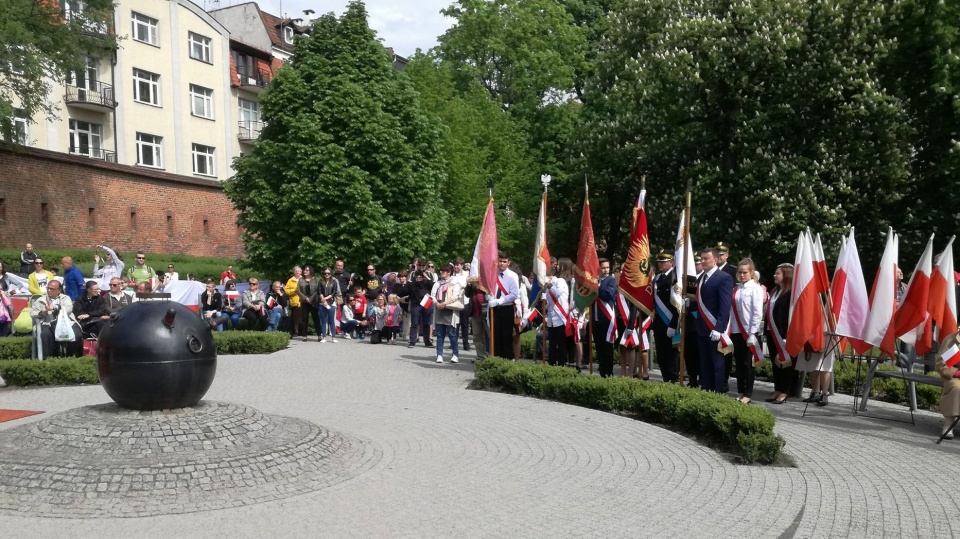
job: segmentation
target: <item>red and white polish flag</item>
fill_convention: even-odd
[[[434,303],[434,299],[431,295],[427,295],[421,300],[420,304],[422,308],[428,309],[432,307]]]
[[[916,343],[917,353],[921,355],[930,351],[933,339],[940,340],[958,330],[956,298],[956,281],[952,277],[954,273],[954,262],[952,248],[954,239],[952,237],[941,254],[937,265],[933,270],[931,277],[928,305],[929,316],[926,322],[922,338]],[[932,328],[935,322],[936,328]]]
[[[823,310],[819,295],[819,285],[814,263],[815,250],[810,236],[801,231],[798,242],[793,281],[788,329],[786,339],[786,351],[791,356],[799,356],[808,344],[813,351],[818,352],[824,350]]]
[[[870,304],[855,238],[854,230],[852,227],[848,237],[841,251],[832,283],[833,312],[837,321],[836,334],[851,338],[851,343],[858,354],[862,354],[870,349],[871,345],[863,342],[866,325],[870,311]]]
[[[895,342],[896,338],[894,318],[896,313],[898,238],[889,227],[885,248],[871,294],[871,308],[864,332],[864,342],[878,347],[892,358],[896,357]]]
[[[266,305],[268,309],[272,309],[277,305],[277,301],[276,300],[273,296],[269,296],[266,301]]]
[[[896,314],[895,334],[904,342],[913,345],[917,344],[918,338],[922,337],[927,318],[932,267],[932,248],[934,236],[932,234],[910,279],[906,292]],[[926,347],[929,351],[930,343],[926,343]]]
[[[225,291],[223,295],[225,299],[235,301],[239,299],[240,295],[238,291],[234,290],[231,291],[227,290],[229,291]]]
[[[942,354],[942,358],[944,362],[947,367],[955,367],[960,360],[960,345],[955,343]]]

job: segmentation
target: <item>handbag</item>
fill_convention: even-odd
[[[72,325],[73,325],[66,310],[61,308],[57,321],[55,332],[55,340],[58,342],[70,342],[75,340],[76,338]]]
[[[373,344],[382,344],[381,330],[373,330],[370,335],[370,343]]]
[[[23,335],[27,335],[32,332],[33,324],[33,320],[31,317],[30,308],[24,308],[15,319],[13,327],[15,333]]]
[[[83,342],[83,356],[91,356],[96,357],[98,348],[98,341],[95,339],[85,339]]]

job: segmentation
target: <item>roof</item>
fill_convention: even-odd
[[[283,18],[264,12],[257,7],[261,19],[274,47],[290,52],[294,52],[294,47],[292,43],[287,43],[283,38],[281,28],[287,26],[294,28],[295,34],[304,34],[309,31],[309,27],[296,24],[295,19]]]

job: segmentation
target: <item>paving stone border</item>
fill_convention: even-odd
[[[37,422],[6,430],[0,438],[0,512],[28,513],[37,516],[75,518],[132,517],[197,512],[261,503],[315,491],[346,481],[371,469],[382,458],[382,451],[368,442],[295,418],[265,414],[248,406],[203,400],[194,408],[149,412],[126,410],[112,403],[75,408]]]

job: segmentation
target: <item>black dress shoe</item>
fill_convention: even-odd
[[[802,400],[802,402],[808,403],[812,403],[817,402],[820,400],[820,395],[822,395],[818,392],[812,392],[810,396],[807,398]]]
[[[469,346],[467,345],[465,345],[462,347],[464,351],[469,351],[471,350]]]
[[[821,393],[820,398],[816,403],[816,405],[821,407],[826,406],[829,404],[828,399],[828,394],[824,393]]]

